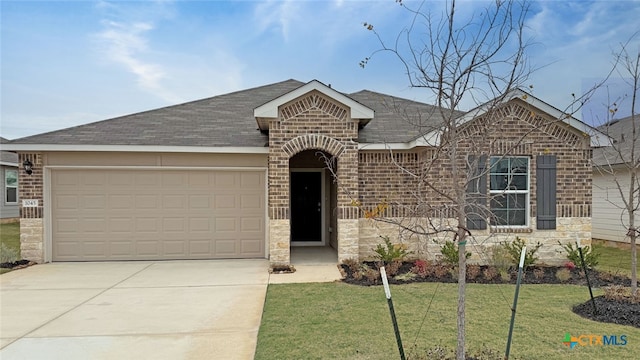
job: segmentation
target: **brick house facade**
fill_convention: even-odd
[[[401,228],[420,226],[428,232],[445,223],[457,227],[456,209],[447,198],[463,192],[474,198],[466,226],[477,240],[469,248],[475,261],[486,261],[489,248],[498,242],[519,237],[544,244],[539,253],[544,262],[559,260],[558,243],[591,239],[591,145],[596,134],[588,126],[531,97],[523,97],[518,91],[493,108],[462,114],[458,147],[457,167],[474,175],[456,184],[452,180],[446,133],[406,124],[399,113],[390,110],[389,101],[423,112],[434,110],[431,106],[365,91],[346,96],[315,80],[305,84],[291,80],[273,85],[80,127],[82,135],[73,140],[75,128],[13,141],[13,150],[20,153],[20,163],[29,158],[34,164],[32,175],[20,172],[20,198],[40,200],[37,208],[21,208],[21,244],[23,257],[38,261],[88,259],[89,254],[103,260],[158,258],[268,257],[272,264],[289,264],[291,246],[302,245],[330,246],[336,250],[338,261],[370,258],[382,235],[406,244],[416,257],[434,258],[447,235],[417,235]],[[175,246],[183,252],[170,255],[172,237],[152,244],[156,253],[115,254],[109,239],[118,234],[107,225],[121,213],[98,209],[95,229],[98,233],[92,249],[101,251],[93,254],[84,239],[63,241],[69,232],[81,231],[82,215],[62,216],[68,203],[81,207],[106,191],[104,199],[87,206],[88,211],[100,205],[108,209],[111,199],[128,191],[136,200],[139,195],[118,185],[116,180],[91,193],[91,184],[83,170],[99,166],[100,170],[92,181],[111,181],[117,176],[135,178],[146,169],[160,175],[184,168],[184,192],[175,194],[159,184],[153,219],[165,233],[178,229],[191,239]],[[189,205],[214,190],[192,194],[189,185],[204,174],[212,179],[237,178],[236,195],[211,195],[210,212],[223,215],[209,218],[211,242],[192,234],[208,215],[194,211],[192,215],[185,215],[181,226],[169,228],[169,217],[162,214],[168,200],[182,198]],[[184,122],[173,139],[168,130],[146,138],[125,138],[138,131],[149,130],[165,117],[175,122],[178,112]],[[55,178],[63,176],[77,180],[86,195],[58,192]],[[130,238],[138,234],[140,212],[133,211],[127,220],[131,225]],[[189,251],[198,244],[212,248],[206,256]],[[119,133],[119,120],[136,127]],[[504,178],[523,180],[501,189]],[[247,215],[253,207],[264,210],[264,215]],[[244,188],[245,179],[257,179],[253,188]],[[428,119],[435,130],[441,120],[436,116]],[[133,242],[124,244],[135,251],[143,245]],[[114,132],[113,139],[98,136],[108,130]],[[231,109],[243,109],[233,112],[237,118],[225,118]],[[436,138],[441,143],[439,148],[426,140]],[[264,186],[264,205],[260,199],[260,186]],[[261,232],[257,242],[247,235]],[[221,127],[230,127],[224,135],[216,131]],[[247,198],[247,194],[257,191],[257,197]],[[265,173],[265,185],[258,183]],[[251,132],[257,122],[259,131]],[[237,212],[224,212],[235,207]]]

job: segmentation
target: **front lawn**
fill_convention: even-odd
[[[599,264],[595,267],[602,271],[607,271],[616,274],[621,274],[630,276],[631,272],[631,250],[622,249],[600,245],[596,245],[595,248],[598,253],[600,253]]]
[[[20,259],[20,226],[19,222],[13,222],[15,223],[0,224],[0,251],[2,251],[0,264],[2,262],[16,261]],[[8,269],[0,268],[0,274],[9,271]]]
[[[381,286],[365,287],[337,283],[269,285],[258,341],[255,359],[393,359],[399,357],[386,300]],[[640,349],[640,328],[595,322],[580,317],[571,311],[572,306],[586,301],[589,297],[587,287],[568,285],[522,285],[511,351],[511,359],[636,359]],[[427,283],[397,285],[391,288],[405,351],[409,359],[425,359],[424,352],[439,346],[454,349],[456,338],[456,316],[457,284]],[[469,284],[467,292],[467,348],[473,353],[485,347],[493,349],[503,356],[507,337],[515,285],[491,285]],[[566,332],[575,337],[584,334],[627,336],[626,346],[576,346],[573,350],[562,343]],[[600,290],[595,290],[594,296],[603,294]]]

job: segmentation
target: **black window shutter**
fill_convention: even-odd
[[[470,230],[482,230],[487,228],[486,214],[487,208],[487,176],[486,171],[487,155],[481,155],[477,163],[477,167],[474,163],[476,158],[475,156],[469,156],[468,160],[470,165],[475,167],[466,189],[467,201],[466,213],[467,217],[467,228]]]
[[[557,159],[555,155],[544,155],[536,157],[536,173],[537,187],[536,191],[537,207],[537,229],[556,229],[556,167]]]

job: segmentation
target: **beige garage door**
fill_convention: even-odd
[[[248,258],[265,257],[265,175],[263,171],[147,170],[63,170],[55,169],[51,173],[52,257],[54,261],[189,259]]]

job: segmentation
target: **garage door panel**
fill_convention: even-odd
[[[107,219],[99,217],[84,217],[80,219],[77,228],[79,232],[84,233],[91,235],[95,233],[99,234],[104,233],[107,229],[106,223]]]
[[[136,187],[142,189],[152,187],[150,188],[157,187],[160,183],[160,179],[155,172],[148,172],[137,172],[132,175],[135,183]]]
[[[264,187],[264,185],[263,181],[264,177],[260,174],[254,173],[241,173],[239,174],[240,178],[240,186],[244,188],[260,188]]]
[[[264,229],[264,220],[259,217],[243,217],[240,222],[241,224],[240,231],[243,233],[253,233],[254,235],[257,233],[263,233]]]
[[[188,202],[185,195],[181,194],[179,195],[164,195],[162,198],[162,208],[164,209],[185,210]]]
[[[79,202],[78,195],[74,194],[66,194],[64,195],[59,195],[54,197],[54,203],[53,210],[55,211],[68,209],[69,210],[74,210],[78,208]]]
[[[215,196],[214,204],[214,208],[217,209],[233,209],[237,207],[237,199],[238,195],[232,194],[221,194]]]
[[[101,170],[97,169],[71,170],[54,169],[52,173],[51,182],[53,261],[116,260],[199,259],[263,257],[265,250],[265,174],[261,171],[222,171],[200,170],[188,171],[166,170]]]
[[[171,241],[162,241],[163,247],[163,254],[166,256],[179,258],[187,256],[187,242],[182,240],[173,240]]]
[[[153,217],[154,218],[144,217],[134,217],[136,226],[135,233],[150,233],[157,234],[160,228],[160,219]]]
[[[251,240],[242,240],[241,242],[242,252],[248,254],[254,254],[254,256],[259,256],[262,250],[261,249],[261,242],[263,242],[259,239],[253,239]]]
[[[208,217],[190,217],[189,220],[189,229],[191,233],[203,233],[208,234],[211,230],[211,219]]]
[[[263,201],[264,203],[264,197],[259,194],[241,194],[240,197],[240,205],[243,210],[264,210]]]
[[[173,217],[165,217],[163,220],[163,231],[166,233],[176,232],[180,233],[184,233],[187,228],[187,227],[185,223],[185,218]]]
[[[237,247],[239,242],[233,239],[228,240],[215,240],[215,252],[221,256],[224,257],[232,256],[238,253]]]
[[[134,209],[135,200],[133,196],[122,194],[108,195],[108,200],[107,210],[118,210],[118,211]]]
[[[82,205],[81,206],[86,209],[101,209],[105,208],[106,204],[106,200],[104,195],[85,195],[81,196]]]
[[[159,205],[158,195],[154,194],[145,194],[143,195],[135,195],[135,209],[142,210],[153,209],[157,209]]]
[[[119,259],[131,258],[133,253],[135,255],[135,251],[134,244],[130,241],[112,241],[108,244],[110,245],[109,252],[110,255],[118,258]]]

